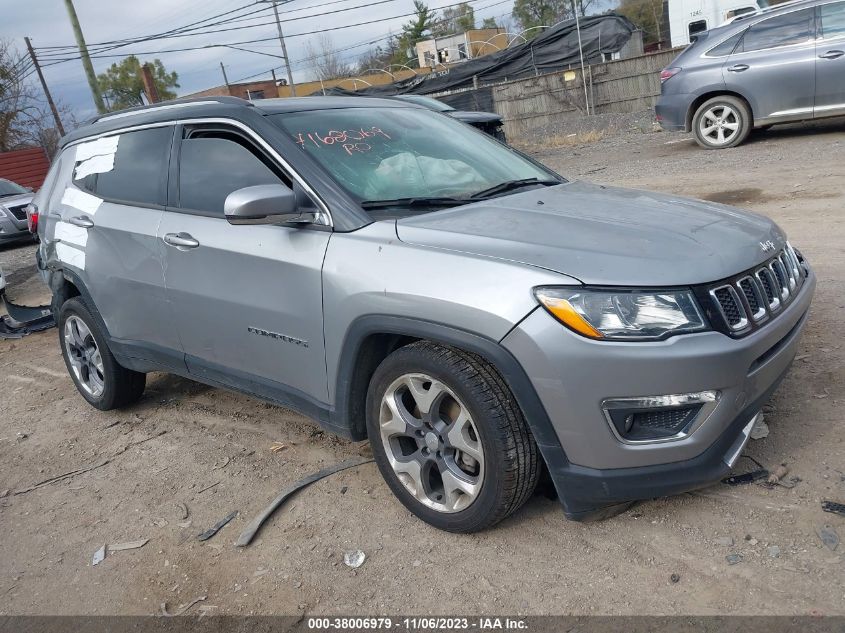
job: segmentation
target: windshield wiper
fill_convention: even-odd
[[[385,200],[369,200],[361,202],[361,207],[365,209],[372,209],[396,207],[443,207],[456,206],[468,204],[469,200],[449,197],[410,197],[406,198],[401,198]]]
[[[562,184],[562,181],[550,179],[527,178],[515,180],[507,181],[498,184],[487,189],[482,190],[469,196],[474,199],[485,198],[526,186],[533,185],[539,185],[550,186]]]

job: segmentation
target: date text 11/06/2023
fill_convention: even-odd
[[[527,631],[529,627],[527,621],[521,618],[501,617],[448,617],[436,616],[402,617],[397,618],[385,617],[318,617],[308,618],[307,623],[308,629],[317,631],[340,630],[385,630],[396,629],[410,631],[448,631],[471,630],[500,630]]]
[[[350,155],[356,152],[363,153],[372,149],[372,145],[365,141],[376,137],[391,140],[390,136],[379,128],[374,126],[368,130],[363,128],[350,130],[330,130],[324,135],[317,132],[300,132],[294,136],[295,141],[303,148],[308,144],[318,148],[329,146],[339,145]]]

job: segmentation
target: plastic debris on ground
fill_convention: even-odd
[[[769,428],[765,421],[764,415],[760,413],[755,423],[750,432],[750,437],[755,440],[762,439],[769,435]]]
[[[349,551],[344,554],[344,563],[349,567],[353,569],[357,569],[363,565],[366,559],[366,556],[364,552],[360,550],[356,550],[352,551]]]
[[[49,305],[36,306],[32,307],[26,306],[20,306],[11,302],[4,293],[0,293],[0,302],[5,301],[6,309],[8,314],[0,317],[0,338],[13,339],[21,338],[31,333],[38,332],[54,327],[56,324]]]
[[[94,553],[92,561],[92,566],[96,566],[104,560],[106,556],[106,545],[103,545]]]
[[[832,551],[836,550],[840,542],[840,538],[834,528],[828,525],[817,528],[817,533],[823,544]]]

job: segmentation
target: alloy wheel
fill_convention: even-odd
[[[422,504],[439,512],[452,513],[464,510],[475,501],[481,490],[484,474],[484,450],[468,408],[448,386],[426,374],[403,374],[389,385],[382,398],[379,415],[381,439],[390,465],[404,487]]]
[[[69,364],[75,378],[84,391],[95,398],[100,398],[105,388],[103,359],[96,342],[88,326],[78,316],[72,315],[66,319],[63,334],[63,338]]]
[[[741,122],[738,114],[730,105],[720,104],[715,104],[703,113],[698,124],[701,137],[709,144],[715,146],[722,146],[731,143],[740,130]]]

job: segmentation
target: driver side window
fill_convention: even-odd
[[[208,215],[224,216],[224,201],[229,194],[241,188],[257,185],[282,184],[290,188],[293,182],[262,152],[240,133],[221,129],[200,129],[193,130],[182,140],[179,159],[178,194],[178,206],[182,209]]]

